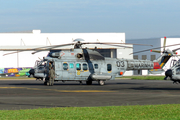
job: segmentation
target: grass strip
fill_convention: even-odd
[[[140,106],[142,105],[128,106],[119,106],[99,107],[74,107],[54,108],[42,108],[36,109],[16,110],[0,110],[0,118],[1,120],[6,119],[33,119],[38,120],[49,119],[53,119],[74,120],[103,120],[110,120],[108,119],[115,120],[125,120],[129,119],[138,120],[159,120],[157,119],[165,120],[169,119],[176,120],[180,119],[179,111],[180,107],[180,104],[167,104],[165,105],[148,105]]]
[[[126,80],[127,78],[132,79],[145,80],[164,80],[164,77],[166,76],[124,76],[122,77],[121,78],[121,79],[125,78]]]

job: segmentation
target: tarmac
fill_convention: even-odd
[[[92,85],[86,85],[85,82],[81,85],[77,82],[64,82],[66,83],[59,82],[55,82],[54,86],[44,86],[43,81],[29,80],[0,80],[0,110],[8,110],[31,109],[41,108],[60,107],[88,107],[107,106],[111,106],[134,105],[145,105],[168,104],[180,104],[180,85],[175,84],[171,81],[157,80],[137,80],[121,79],[117,79],[112,81],[107,81],[105,85],[103,86],[98,85],[98,83],[94,81]]]

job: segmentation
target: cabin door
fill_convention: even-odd
[[[55,77],[56,75],[55,80],[61,80],[62,78],[62,67],[61,62],[55,62],[55,75],[56,73]]]

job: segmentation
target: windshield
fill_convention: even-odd
[[[42,66],[46,66],[46,61],[39,61],[37,60],[34,67],[36,67],[39,66],[37,67]]]

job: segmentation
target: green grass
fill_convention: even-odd
[[[23,79],[27,79],[31,80],[32,79],[36,79],[34,78],[30,78],[25,76],[22,76],[18,77],[0,77],[0,80],[5,80],[12,79],[16,80],[17,79],[18,80]]]
[[[164,77],[166,76],[124,76],[120,78],[123,78],[121,79],[126,78],[133,79],[146,80],[164,80]]]
[[[179,111],[180,107],[180,104],[169,104],[165,105],[148,105],[142,106],[138,105],[134,106],[121,106],[101,107],[75,107],[55,108],[41,108],[37,109],[17,110],[0,110],[0,119],[18,119],[16,120],[23,119],[37,119],[35,120],[44,119],[52,119],[73,120],[110,120],[108,119],[115,120],[121,120],[125,119],[125,120],[129,119],[138,120],[165,120],[169,119],[172,120],[176,120],[180,119]]]

